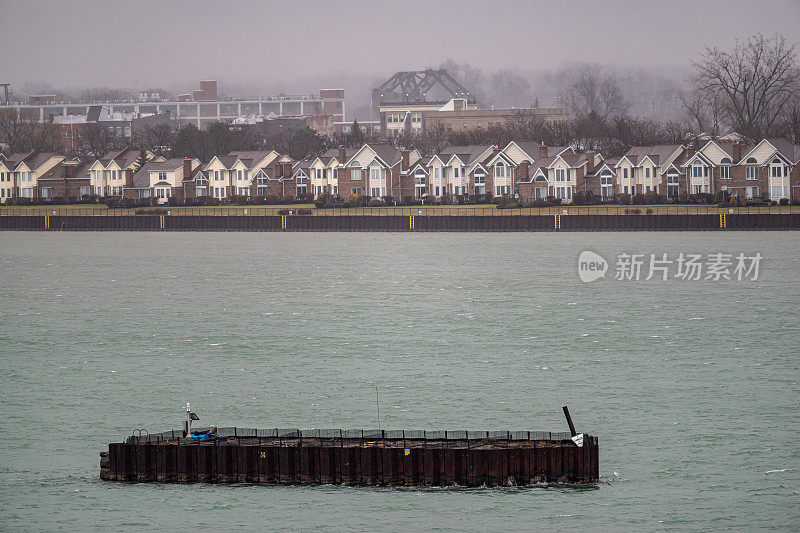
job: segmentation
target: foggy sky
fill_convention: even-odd
[[[191,90],[199,79],[219,79],[222,91],[226,82],[258,81],[272,87],[277,80],[295,80],[339,73],[365,76],[365,84],[399,70],[414,70],[438,65],[448,57],[489,70],[508,67],[530,70],[556,69],[565,64],[585,61],[616,65],[686,67],[705,45],[727,48],[758,30],[766,34],[783,33],[790,41],[800,41],[800,0],[562,1],[512,1],[492,0],[359,2],[294,0],[282,2],[192,1],[29,1],[0,0],[0,80],[21,87],[24,83],[45,81],[55,87],[100,86],[135,88],[182,85]]]

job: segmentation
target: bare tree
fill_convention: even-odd
[[[596,64],[585,64],[576,66],[564,72],[561,77],[562,88],[559,92],[559,97],[565,106],[570,108],[577,119],[584,119],[593,113],[603,120],[610,118],[624,115],[629,107],[624,98],[618,78],[612,74],[604,74],[601,66]]]
[[[467,62],[459,64],[453,58],[449,58],[440,65],[440,68],[444,68],[463,85],[475,95],[480,94],[483,88],[484,80],[483,71],[479,68],[474,66]]]
[[[159,156],[169,157],[172,146],[175,140],[175,134],[169,124],[158,124],[145,126],[141,131],[137,132],[134,139],[132,139],[132,144],[142,147],[149,150]]]
[[[744,42],[738,41],[733,51],[726,51],[708,47],[694,65],[696,73],[693,81],[696,89],[710,93],[719,93],[723,99],[723,108],[732,127],[740,133],[751,138],[759,138],[771,135],[784,112],[793,95],[798,89],[798,78],[800,74],[796,56],[797,43],[789,45],[782,35],[770,37],[757,33]]]
[[[27,152],[33,150],[44,152],[58,151],[60,148],[58,131],[55,125],[50,122],[41,123],[14,108],[2,108],[0,112],[0,147],[4,146],[11,152]]]
[[[711,92],[707,92],[696,88],[683,93],[678,97],[681,102],[692,129],[699,133],[708,133],[715,137],[721,133],[723,117],[723,100],[719,91]]]
[[[526,79],[510,70],[505,69],[496,72],[491,77],[490,82],[497,104],[506,106],[523,107],[530,107],[532,101],[532,97],[530,91],[530,84]]]
[[[20,152],[25,151],[28,147],[29,140],[32,136],[36,125],[35,121],[26,117],[15,108],[2,108],[0,111],[0,143],[6,146],[10,152]]]
[[[88,122],[80,126],[77,135],[76,154],[83,160],[88,161],[94,158],[101,158],[113,149],[122,147],[125,143],[123,139],[117,137],[109,132],[107,128],[101,123]]]

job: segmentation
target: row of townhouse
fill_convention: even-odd
[[[30,152],[0,159],[0,202],[10,198],[66,198],[89,195],[118,196],[137,200],[155,198],[158,203],[167,203],[170,198],[193,199],[203,197],[222,199],[240,196],[316,197],[322,194],[345,198],[354,194],[400,200],[454,197],[511,196],[523,201],[553,197],[570,204],[579,192],[610,200],[621,194],[637,195],[654,192],[676,201],[681,195],[727,191],[734,196],[800,200],[800,146],[781,139],[766,139],[751,145],[737,141],[710,140],[699,149],[681,145],[635,146],[621,157],[608,159],[595,152],[576,153],[572,147],[549,147],[536,142],[514,140],[502,148],[494,145],[452,146],[424,158],[417,150],[400,149],[387,144],[366,144],[358,148],[331,149],[316,158],[298,161],[274,151],[239,151],[213,157],[206,165],[195,159],[165,159],[147,152],[147,163],[139,167],[137,150],[125,149],[89,163],[69,161],[59,154]]]

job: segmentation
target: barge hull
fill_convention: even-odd
[[[581,448],[568,439],[555,440],[504,441],[487,439],[479,441],[428,440],[418,441],[388,439],[367,440],[353,439],[276,439],[232,438],[192,444],[172,442],[141,442],[136,439],[110,444],[108,452],[101,452],[101,479],[126,482],[319,484],[440,486],[487,486],[526,485],[534,483],[593,483],[599,479],[599,450],[596,438],[587,435]]]

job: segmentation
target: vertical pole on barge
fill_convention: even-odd
[[[575,437],[577,434],[567,406],[563,406],[564,415],[565,415],[570,431],[572,437]]]

